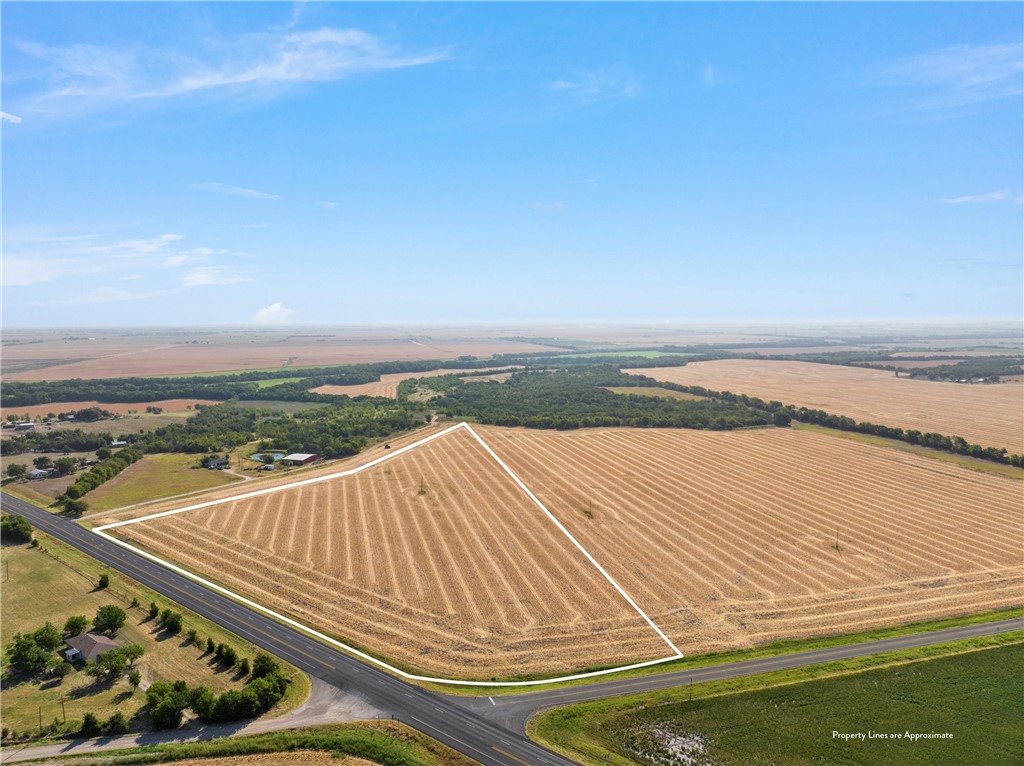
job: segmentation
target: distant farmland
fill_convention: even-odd
[[[415,378],[428,378],[451,374],[459,375],[470,372],[496,371],[521,369],[518,365],[501,367],[470,369],[440,369],[423,372],[411,372],[388,374],[381,375],[379,381],[364,384],[344,385],[324,385],[310,390],[315,393],[336,395],[385,397],[396,398],[398,385],[405,380]],[[474,380],[471,376],[468,380]]]
[[[812,432],[781,429],[717,432],[668,429],[589,429],[569,432],[477,427],[482,437],[682,651],[693,654],[782,639],[851,631],[1019,604],[1024,583],[1019,483],[911,454]],[[668,648],[466,432],[456,431],[358,474],[119,527],[111,531],[278,610],[408,666],[440,677],[507,677],[522,674],[561,674],[590,666],[632,663],[667,656]],[[388,453],[381,445],[342,468]]]
[[[872,423],[962,437],[969,442],[988,447],[1004,447],[1014,453],[1024,453],[1024,390],[1017,384],[971,385],[897,378],[887,371],[803,362],[747,360],[722,360],[694,363],[681,367],[624,370],[629,373],[646,375],[658,380],[744,394],[825,411]]]

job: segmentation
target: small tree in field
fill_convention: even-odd
[[[127,616],[124,610],[114,605],[107,605],[99,608],[93,621],[94,628],[100,631],[109,631],[111,635],[115,635],[125,623]]]

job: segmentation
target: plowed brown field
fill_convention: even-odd
[[[694,363],[681,367],[635,369],[625,371],[683,385],[695,385],[718,391],[730,391],[795,405],[818,409],[872,423],[962,437],[969,442],[988,447],[1004,447],[1014,453],[1024,453],[1024,396],[1019,386],[1006,384],[971,385],[896,378],[891,372],[816,363],[749,360],[720,360]]]
[[[359,474],[120,527],[113,532],[148,547],[261,602],[402,663],[439,676],[484,678],[531,673],[559,673],[592,665],[621,664],[664,657],[673,652],[466,431],[459,430]]]
[[[369,396],[397,398],[397,386],[404,380],[414,378],[427,378],[450,374],[460,374],[470,372],[480,372],[486,370],[502,370],[521,369],[517,366],[469,369],[441,369],[424,372],[382,374],[379,381],[364,384],[346,385],[324,385],[310,390],[315,393],[339,395],[347,395],[351,397],[364,395]],[[472,376],[467,380],[494,380],[494,376]]]
[[[784,638],[843,632],[1024,603],[1024,530],[1019,482],[923,457],[812,432],[781,429],[716,432],[681,430],[592,429],[566,433],[480,427],[478,432],[554,514],[685,653],[710,651]]]

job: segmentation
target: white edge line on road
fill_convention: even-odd
[[[353,469],[212,501],[92,528],[92,532],[111,542],[159,564],[208,588],[223,594],[320,640],[340,648],[365,660],[409,680],[459,686],[498,687],[536,686],[595,677],[637,669],[675,660],[684,656],[665,635],[546,508],[467,423],[462,422]],[[424,676],[409,673],[288,617],[109,534],[105,530],[152,519],[258,496],[331,479],[353,475],[461,428],[467,429],[518,485],[548,516],[672,649],[675,653],[666,657],[623,666],[553,678],[527,681],[475,681]]]
[[[544,513],[605,578],[647,623],[668,645],[675,653],[675,657],[683,657],[682,653],[664,633],[580,543],[571,534],[564,526],[545,506],[524,483],[501,459],[468,423],[462,423],[465,427],[475,438],[498,464],[513,480],[520,488]]]

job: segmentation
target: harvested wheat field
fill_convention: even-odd
[[[1003,447],[1014,453],[1024,453],[1024,401],[1019,387],[1010,385],[970,385],[899,378],[886,371],[814,363],[750,360],[720,360],[693,363],[680,367],[634,369],[624,371],[678,384],[700,386],[713,390],[740,393],[799,406],[803,406],[878,424],[962,437],[969,442],[988,447]]]
[[[673,652],[498,465],[466,429],[461,429],[357,474],[118,527],[111,532],[149,548],[258,601],[403,664],[440,677],[492,678],[529,674],[560,674],[592,665],[623,664],[665,657]]]
[[[927,458],[808,431],[765,429],[725,432],[658,429],[600,429],[559,432],[479,427],[480,434],[684,653],[718,650],[780,639],[859,630],[1024,603],[1024,531],[1018,482]]]
[[[314,393],[329,394],[333,395],[366,396],[397,398],[397,388],[402,381],[414,378],[428,378],[451,374],[463,374],[469,372],[477,372],[522,369],[520,366],[499,367],[468,369],[440,369],[423,372],[417,372],[382,374],[379,381],[364,384],[344,385],[324,385],[309,390]],[[470,380],[492,380],[495,376],[473,376],[465,379]]]
[[[65,413],[95,407],[106,410],[114,414],[145,413],[147,407],[156,406],[168,413],[183,412],[193,408],[197,405],[212,405],[220,403],[212,400],[196,399],[170,399],[164,400],[130,403],[107,403],[95,401],[63,402],[53,402],[46,404],[4,408],[0,412],[0,419],[5,419],[12,414],[20,416],[26,415],[31,418],[44,417],[49,413]]]

